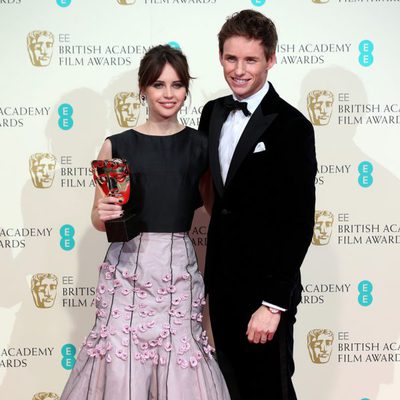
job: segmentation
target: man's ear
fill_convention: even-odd
[[[222,67],[223,64],[223,55],[220,51],[219,53],[219,60]]]
[[[276,53],[274,52],[271,56],[267,62],[267,71],[273,67],[276,63]]]

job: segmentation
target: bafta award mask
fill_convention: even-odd
[[[329,124],[333,108],[334,98],[333,93],[329,91],[325,90],[314,90],[308,94],[307,101],[307,107],[311,122],[317,126],[323,126]]]
[[[332,351],[334,336],[333,331],[326,329],[314,329],[308,333],[307,338],[307,344],[309,352],[310,357],[312,362],[318,364],[323,364],[329,362]]]
[[[122,200],[121,205],[125,204],[128,202],[130,194],[130,181],[129,168],[126,160],[114,158],[109,160],[93,160],[91,164],[92,166],[93,179],[97,183],[104,194],[108,196],[119,198]]]
[[[50,392],[38,392],[40,393],[36,393],[33,397],[32,400],[60,400],[59,396],[57,394]]]
[[[325,210],[315,210],[315,221],[312,241],[313,245],[321,246],[329,243],[332,233],[334,218],[333,214],[329,211]]]
[[[130,92],[120,92],[115,95],[114,100],[114,108],[118,122],[121,127],[135,127],[138,121],[140,113],[140,101],[138,93]]]
[[[49,65],[52,57],[54,41],[54,36],[51,32],[47,31],[41,31],[37,30],[29,33],[27,37],[27,47],[31,62],[35,66],[41,67]]]
[[[49,308],[53,307],[56,298],[57,292],[58,281],[57,276],[51,273],[38,273],[32,276],[31,283],[31,291],[36,307],[41,308]]]
[[[35,153],[30,156],[29,163],[30,173],[33,183],[36,188],[47,188],[51,187],[54,179],[56,164],[56,160],[55,156],[49,153]]]
[[[130,5],[135,4],[136,0],[117,0],[119,4],[124,5]]]

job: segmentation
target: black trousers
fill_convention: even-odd
[[[281,320],[273,340],[264,344],[253,344],[248,342],[246,334],[247,325],[253,312],[243,310],[240,306],[234,306],[230,303],[210,293],[210,313],[214,338],[217,351],[217,359],[228,385],[232,400],[297,400],[291,377],[294,372],[293,349],[293,326],[295,322],[295,309],[281,314]]]

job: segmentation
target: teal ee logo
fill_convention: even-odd
[[[251,0],[251,3],[255,6],[259,7],[265,4],[266,0]]]
[[[62,346],[61,351],[62,356],[61,363],[62,367],[67,370],[71,370],[74,366],[76,360],[75,358],[76,352],[76,348],[74,345],[70,344],[64,344],[66,345]]]
[[[58,5],[58,6],[63,7],[63,8],[68,7],[71,3],[72,0],[58,0],[56,1]]]
[[[368,306],[372,303],[373,299],[373,297],[371,293],[373,289],[373,286],[371,282],[367,280],[366,280],[359,282],[358,287],[359,294],[358,297],[358,301],[361,306]]]
[[[367,67],[371,66],[374,60],[373,54],[372,53],[374,49],[374,47],[373,43],[369,40],[364,40],[360,42],[359,47],[360,54],[359,55],[359,62],[361,66]]]
[[[60,234],[61,238],[60,242],[60,246],[63,250],[68,251],[72,250],[75,246],[75,242],[74,238],[75,230],[72,225],[66,224],[60,228]]]
[[[366,188],[372,185],[373,181],[373,175],[372,177],[373,168],[373,164],[367,161],[364,161],[359,164],[358,169],[359,174],[360,174],[358,178],[358,182],[360,186]]]
[[[68,130],[72,128],[73,124],[72,113],[73,115],[73,108],[70,104],[64,103],[65,104],[61,104],[58,108],[58,113],[59,117],[58,122],[59,127],[63,130]]]
[[[181,48],[178,42],[173,41],[169,41],[171,42],[168,42],[168,45],[173,48],[176,49],[181,50]]]

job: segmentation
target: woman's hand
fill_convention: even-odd
[[[115,197],[102,197],[97,200],[96,210],[99,220],[103,222],[121,217],[123,214],[123,212],[121,204],[122,200]]]

